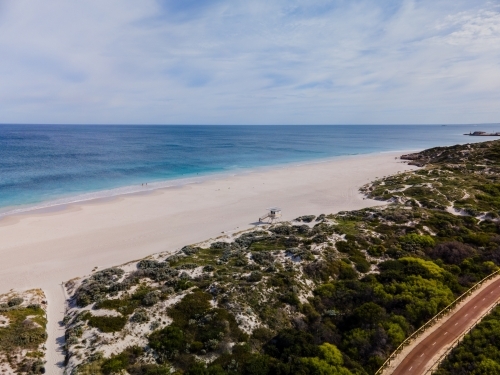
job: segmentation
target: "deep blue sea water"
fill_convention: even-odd
[[[215,173],[240,171],[258,167],[321,159],[338,156],[374,153],[388,151],[421,149],[436,146],[490,140],[482,137],[466,137],[461,135],[472,130],[500,131],[500,125],[476,126],[236,126],[73,126],[51,125],[0,125],[0,214],[33,206],[43,206],[42,202],[60,203],[132,191],[147,181],[150,188],[175,179],[205,176]]]

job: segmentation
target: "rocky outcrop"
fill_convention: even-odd
[[[428,156],[424,155],[421,153],[411,153],[413,154],[409,154],[403,155],[399,159],[406,160],[410,160],[409,165],[414,165],[420,167],[424,166],[426,164],[431,160]]]

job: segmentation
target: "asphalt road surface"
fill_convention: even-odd
[[[424,374],[424,369],[429,367],[432,357],[444,347],[450,344],[458,337],[491,306],[500,298],[500,278],[491,284],[470,300],[445,321],[442,325],[416,346],[403,360],[392,373],[394,375],[417,375]]]

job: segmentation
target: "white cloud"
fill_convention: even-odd
[[[11,0],[0,3],[0,122],[65,123],[386,123],[432,123],[497,122],[500,111],[498,104],[500,79],[500,13],[495,5],[486,1],[477,3],[421,0],[397,2],[355,1],[215,1],[199,0],[173,1],[88,1],[84,2]]]

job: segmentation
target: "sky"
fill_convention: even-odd
[[[500,1],[466,0],[337,0],[251,0],[118,0],[54,1],[0,0],[0,123],[115,124],[411,124],[500,123]]]

